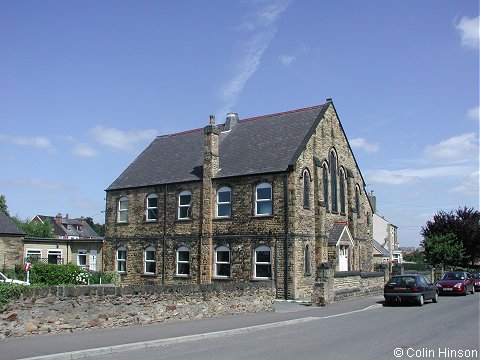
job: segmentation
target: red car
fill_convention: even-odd
[[[468,273],[463,271],[450,271],[443,274],[442,278],[437,282],[437,286],[440,295],[451,294],[456,294],[467,295],[469,291],[470,293],[474,294],[474,284],[472,276]]]
[[[473,272],[475,273],[471,273],[473,278],[474,285],[474,289],[477,293],[478,292],[480,291],[480,272]]]

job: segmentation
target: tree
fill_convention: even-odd
[[[85,220],[99,236],[104,237],[105,235],[105,226],[104,224],[94,223],[93,218],[91,217],[86,217]]]
[[[6,199],[5,195],[0,195],[0,211],[4,212],[7,216],[10,216],[8,211],[8,207],[6,203]]]
[[[32,222],[28,219],[22,220],[17,216],[13,216],[12,219],[20,229],[21,229],[25,232],[27,236],[31,237],[46,238],[54,238],[54,228],[52,223],[48,220],[43,222],[44,223],[38,222]]]
[[[403,258],[405,261],[412,262],[418,264],[424,264],[425,261],[424,252],[420,250],[416,250],[411,252],[403,254]]]
[[[424,237],[422,244],[425,247],[426,238],[431,238],[435,236],[454,234],[457,242],[461,244],[464,250],[465,256],[463,265],[473,264],[480,259],[480,212],[471,208],[465,208],[454,211],[446,212],[441,211],[434,215],[433,221],[428,221],[422,229],[421,233]]]
[[[425,251],[424,251],[426,262],[432,265],[437,265],[437,264],[445,266],[451,265],[453,266],[462,264],[464,260],[464,249],[461,243],[456,238],[455,234],[451,233],[444,235],[433,235],[425,238],[424,243]]]

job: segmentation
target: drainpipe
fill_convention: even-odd
[[[166,251],[165,249],[166,245],[166,241],[167,221],[167,198],[168,184],[165,184],[164,193],[164,211],[163,232],[163,236],[162,257],[162,284],[165,284],[165,277],[166,263],[165,265]]]
[[[285,233],[284,250],[284,299],[287,300],[288,298],[288,253],[289,227],[289,216],[288,211],[289,213],[288,198],[288,171],[285,175],[284,186],[284,224],[285,222],[284,229]]]

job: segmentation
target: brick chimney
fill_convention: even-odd
[[[205,138],[204,145],[203,175],[202,188],[202,208],[201,210],[202,224],[200,251],[200,263],[199,282],[202,284],[211,282],[212,274],[212,252],[213,248],[212,239],[212,227],[213,223],[215,200],[215,190],[213,184],[213,178],[219,169],[219,129],[215,124],[215,117],[210,114],[210,120],[208,125],[204,127],[204,134]]]
[[[57,213],[57,215],[55,217],[55,223],[59,225],[63,224],[62,223],[62,215],[61,213]]]

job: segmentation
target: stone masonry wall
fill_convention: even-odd
[[[4,271],[9,269],[13,269],[16,264],[21,264],[23,243],[22,242],[23,237],[15,236],[6,236],[0,236],[0,270]]]
[[[381,295],[383,290],[384,282],[384,272],[371,272],[367,273],[359,272],[347,272],[345,273],[335,273],[334,280],[334,299],[335,301],[358,297],[374,295]]]
[[[72,332],[93,329],[122,327],[137,324],[147,324],[185,320],[189,320],[274,310],[274,287],[272,282],[265,281],[248,284],[244,283],[176,286],[122,286],[118,287],[105,285],[91,286],[29,288],[20,298],[12,302],[10,310],[0,315],[0,338],[53,333]]]

